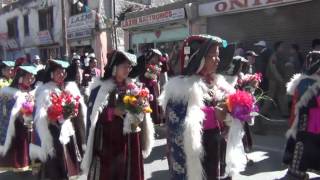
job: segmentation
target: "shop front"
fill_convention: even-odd
[[[133,50],[138,55],[142,54],[146,50],[150,48],[159,48],[162,52],[170,54],[174,49],[178,47],[179,43],[183,41],[185,37],[189,35],[189,28],[188,26],[184,8],[182,7],[173,9],[163,10],[159,12],[154,12],[147,15],[140,16],[129,18],[122,22],[122,28],[128,32],[129,36],[129,42],[124,43],[129,44],[129,48]],[[154,10],[157,11],[157,9]]]
[[[300,45],[301,48],[304,52],[309,51],[312,39],[320,37],[320,23],[317,22],[320,17],[317,7],[320,7],[320,1],[316,0],[245,0],[222,0],[220,1],[207,3],[199,5],[199,17],[207,17],[207,33],[220,36],[230,41],[241,41],[247,48],[251,48],[254,43],[261,40],[265,40],[271,47],[274,42],[279,41],[283,41],[287,43],[296,43]]]

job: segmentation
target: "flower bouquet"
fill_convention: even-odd
[[[77,116],[79,111],[79,101],[80,97],[79,96],[73,97],[69,92],[63,91],[60,94],[53,92],[50,95],[51,104],[47,110],[47,113],[49,121],[54,124],[59,125],[60,123],[60,134],[59,139],[61,143],[65,145],[66,144],[70,141],[70,139],[71,135],[75,140],[75,131],[72,124],[70,119]],[[76,142],[76,140],[73,141]]]
[[[148,89],[142,86],[142,84],[129,83],[127,86],[126,94],[123,98],[123,109],[128,112],[127,113],[126,117],[124,119],[124,133],[137,132],[141,130],[138,126],[143,120],[145,112],[146,113],[151,113],[152,109],[150,108],[149,101],[153,101],[153,96],[150,94]]]
[[[75,97],[70,94],[69,92],[64,91],[59,94],[54,92],[53,91],[50,95],[51,104],[48,109],[47,111],[48,117],[51,122],[58,122],[62,123],[65,119],[69,119],[78,115],[79,107],[79,101],[80,97],[79,96]]]
[[[248,90],[252,92],[253,91],[258,88],[260,83],[261,83],[262,79],[262,74],[260,73],[256,73],[254,74],[247,74],[238,79],[237,84],[238,85],[240,89]]]
[[[146,78],[151,80],[151,83],[152,85],[157,83],[158,76],[160,75],[161,71],[161,67],[158,65],[149,64],[147,67],[147,69],[144,75]]]
[[[257,115],[259,110],[257,105],[255,103],[255,99],[253,95],[245,91],[238,90],[236,93],[229,95],[226,99],[226,103],[229,113],[230,111],[231,116],[243,122],[251,120],[252,117]]]
[[[28,127],[28,129],[32,129],[33,123],[33,117],[32,117],[34,109],[34,97],[31,95],[26,95],[25,100],[25,102],[23,102],[21,107],[20,112],[24,120],[24,125]]]

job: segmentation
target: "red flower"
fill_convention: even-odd
[[[143,89],[142,88],[139,94],[139,96],[144,97],[148,97],[149,95],[149,90],[146,88]]]
[[[63,107],[60,105],[52,105],[48,108],[47,112],[49,120],[53,121],[57,121],[62,118],[63,114]]]

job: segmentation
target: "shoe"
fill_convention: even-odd
[[[274,179],[277,180],[309,180],[309,176],[306,174],[305,176],[301,176],[295,175],[291,173],[287,172],[287,174],[283,177],[279,179]]]
[[[254,165],[254,161],[250,159],[249,158],[246,165],[249,167]]]

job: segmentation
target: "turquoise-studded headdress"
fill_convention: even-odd
[[[208,52],[213,45],[218,45],[224,47],[228,46],[227,45],[227,41],[220,38],[220,37],[203,34],[204,35],[194,35],[187,37],[184,41],[183,47],[180,53],[181,69],[181,73],[184,75],[191,75],[197,73],[198,70],[201,65],[203,57],[205,57]]]

